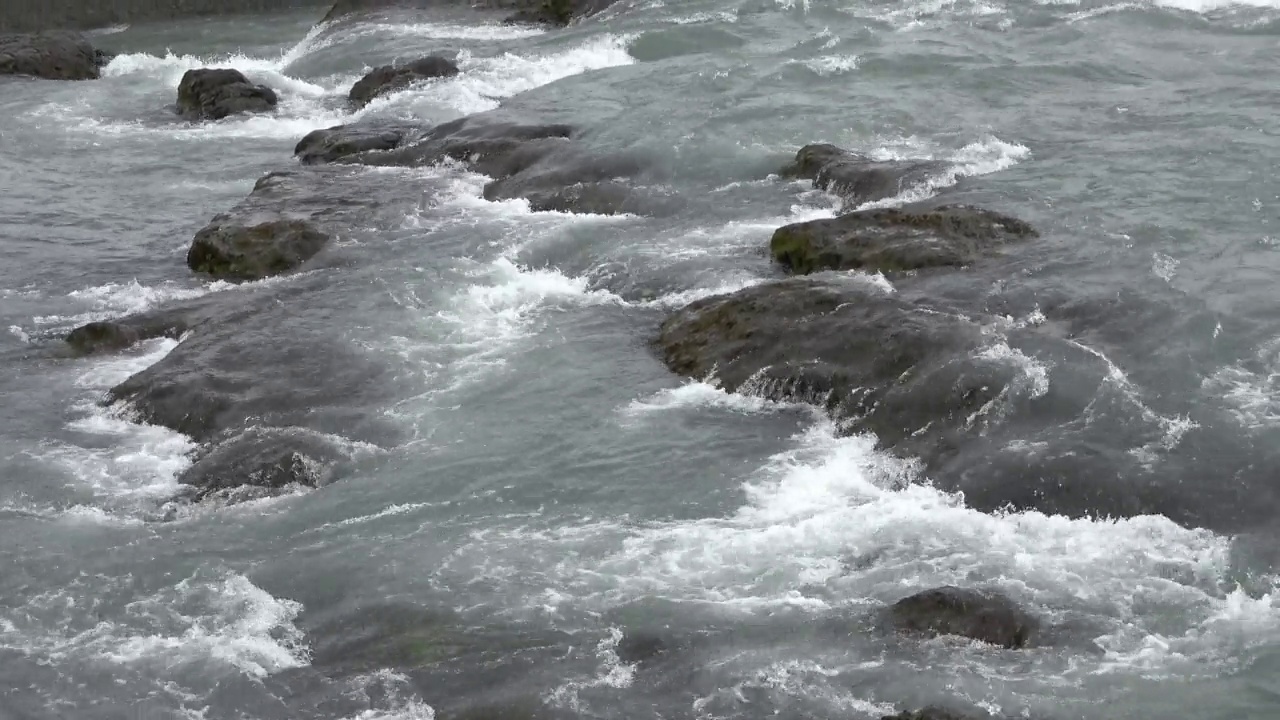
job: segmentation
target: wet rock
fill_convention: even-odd
[[[229,216],[219,216],[209,225],[198,232],[188,253],[187,262],[192,270],[220,279],[235,280],[256,280],[294,270],[321,250],[329,240],[329,236],[307,220],[293,219],[274,219],[250,225],[241,224]]]
[[[201,443],[212,442],[251,425],[270,427],[300,427],[372,443],[396,441],[395,429],[372,410],[404,389],[390,369],[352,346],[328,321],[332,310],[325,307],[307,282],[210,294],[190,310],[191,332],[164,358],[109,390],[106,403],[127,403],[139,420],[178,431]]]
[[[965,714],[943,708],[930,706],[916,711],[904,711],[892,716],[884,716],[880,720],[980,720],[980,716]]]
[[[177,113],[189,120],[219,120],[234,114],[268,112],[277,106],[278,99],[274,91],[264,85],[255,85],[236,69],[192,69],[185,73],[178,88]]]
[[[470,6],[482,9],[514,11],[507,21],[566,25],[574,19],[596,13],[613,4],[617,0],[482,0]],[[425,9],[440,6],[442,0],[337,0],[323,19],[326,23],[354,15],[396,9]],[[457,5],[464,5],[464,0],[454,0]]]
[[[888,272],[969,265],[982,257],[997,253],[1006,244],[1035,237],[1037,232],[1028,223],[993,211],[962,205],[945,205],[929,209],[878,209],[854,212],[832,219],[824,219],[784,226],[775,232],[770,245],[774,258],[793,273],[806,274],[821,270],[863,269]]]
[[[102,67],[110,60],[109,55],[95,48],[80,34],[69,32],[42,32],[33,34],[0,34],[0,75],[18,75],[57,80],[85,80],[98,78]]]
[[[308,134],[296,145],[294,153],[303,164],[315,164],[332,163],[340,159],[372,152],[385,152],[399,147],[411,129],[399,127],[391,127],[348,125],[315,130]]]
[[[627,664],[638,664],[655,660],[668,652],[668,645],[662,638],[655,634],[644,632],[628,632],[618,642],[615,651],[620,661]]]
[[[416,83],[435,78],[455,77],[459,72],[457,65],[447,58],[435,54],[401,65],[387,65],[375,68],[354,85],[349,94],[349,103],[356,108],[362,108],[377,97],[402,90]]]
[[[851,431],[874,431],[883,447],[942,455],[958,436],[971,431],[973,414],[995,399],[1017,374],[1011,367],[979,361],[974,352],[984,344],[980,325],[949,309],[909,303],[863,282],[838,277],[821,280],[800,278],[751,287],[731,294],[700,300],[673,314],[661,327],[657,345],[664,363],[678,374],[698,380],[713,375],[724,390],[742,392],[781,401],[806,402],[824,408]]]
[[[797,153],[795,161],[781,171],[784,177],[811,179],[816,187],[841,196],[849,209],[865,203],[897,196],[907,189],[922,184],[947,169],[947,164],[933,161],[877,161],[829,144],[812,144],[804,147]]]
[[[1038,628],[1037,621],[1018,607],[1011,599],[997,593],[947,586],[926,591],[900,600],[890,608],[891,619],[900,631],[931,636],[950,635],[961,636],[1012,649],[1024,648],[1031,642]]]
[[[614,214],[643,211],[645,202],[632,186],[620,179],[641,175],[646,165],[636,158],[624,155],[600,157],[592,156],[571,149],[547,145],[552,151],[541,155],[531,165],[486,184],[483,194],[490,201],[520,198],[529,200],[532,210],[604,214]]]
[[[163,311],[130,316],[116,320],[92,322],[72,330],[65,338],[74,355],[87,355],[119,351],[145,340],[163,337],[178,339],[188,328],[186,319],[179,314]]]
[[[344,455],[329,441],[318,435],[297,429],[252,428],[208,448],[178,479],[180,483],[196,488],[198,500],[213,493],[247,486],[266,491],[276,491],[291,485],[314,487],[325,484],[333,464]]]

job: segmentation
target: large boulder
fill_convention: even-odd
[[[445,78],[455,76],[460,72],[457,65],[447,58],[436,55],[430,55],[402,65],[387,65],[378,67],[367,74],[353,86],[349,94],[349,103],[356,108],[362,108],[375,98],[405,89],[416,83],[435,78]]]
[[[892,621],[899,630],[908,633],[930,636],[955,635],[1011,649],[1023,648],[1031,643],[1038,629],[1038,621],[1005,596],[994,592],[946,586],[925,591],[900,600],[889,609]]]
[[[209,225],[198,232],[188,253],[187,262],[192,270],[220,279],[235,280],[256,280],[294,270],[321,250],[331,238],[308,220],[279,218],[245,226],[229,216],[219,216]]]
[[[817,188],[829,191],[843,198],[847,208],[852,209],[862,204],[894,197],[913,187],[921,185],[947,170],[948,164],[934,161],[877,161],[830,144],[811,144],[799,150],[793,163],[782,170],[783,177],[810,179]]]
[[[0,34],[0,75],[19,75],[58,80],[80,80],[95,79],[99,77],[101,68],[110,59],[107,54],[96,49],[81,34],[69,32],[44,32],[33,34]]]
[[[676,373],[694,379],[714,378],[725,390],[757,395],[780,401],[808,402],[822,407],[851,430],[875,432],[883,447],[903,446],[903,450],[941,453],[947,449],[950,435],[969,431],[974,414],[997,398],[1017,373],[1005,364],[985,362],[977,351],[984,345],[982,326],[949,309],[913,304],[848,277],[820,279],[800,278],[755,286],[727,295],[700,300],[675,313],[662,324],[657,343],[663,361]]]
[[[276,107],[278,99],[274,91],[267,86],[253,84],[239,71],[232,69],[205,69],[188,70],[184,75],[178,88],[177,112],[188,120],[219,120],[234,114],[268,112]]]
[[[997,253],[1003,245],[1037,236],[1035,229],[1023,221],[992,211],[964,205],[946,205],[928,209],[878,209],[853,212],[833,219],[823,219],[784,226],[774,233],[770,246],[774,259],[794,273],[806,274],[821,270],[865,269],[871,271],[903,271],[937,267],[969,265],[984,256]]]

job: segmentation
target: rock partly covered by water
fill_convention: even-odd
[[[919,710],[911,711],[905,711],[889,716],[883,716],[880,720],[984,720],[978,716],[967,714],[952,710],[934,706],[930,706]],[[984,718],[991,718],[987,714]]]
[[[324,18],[324,22],[334,21],[351,15],[373,12],[400,9],[426,9],[446,4],[462,5],[467,4],[480,9],[508,11],[512,13],[508,20],[512,22],[527,22],[557,25],[565,25],[577,18],[597,13],[613,4],[617,0],[481,0],[470,4],[463,0],[337,0]]]
[[[262,495],[293,485],[313,487],[324,484],[333,463],[342,457],[342,453],[323,436],[297,429],[252,428],[206,448],[191,466],[178,477],[179,482],[197,489],[197,500],[220,491],[250,488]]]
[[[899,446],[933,455],[944,452],[954,435],[969,431],[973,415],[998,396],[1016,374],[1010,367],[976,361],[975,352],[984,344],[981,326],[949,309],[909,303],[864,281],[841,277],[824,279],[800,278],[755,286],[731,294],[698,301],[675,313],[662,325],[657,344],[663,360],[674,372],[697,380],[713,376],[723,389],[784,401],[816,403],[853,430],[875,432],[883,447]]]
[[[1021,220],[989,210],[963,205],[946,205],[927,209],[878,209],[853,212],[833,219],[822,219],[785,226],[774,232],[770,247],[774,258],[794,273],[805,274],[821,270],[865,269],[869,271],[902,271],[936,267],[969,265],[982,257],[996,253],[1006,244],[1035,237],[1035,229]]]
[[[110,59],[109,55],[95,48],[80,34],[69,32],[44,32],[33,34],[0,34],[0,75],[19,75],[58,80],[81,80],[99,78],[101,69]]]
[[[178,88],[177,112],[188,120],[219,120],[234,114],[267,112],[275,108],[278,103],[276,92],[264,85],[255,85],[238,70],[205,68],[189,70],[185,73]]]
[[[865,203],[891,198],[910,188],[921,185],[947,170],[948,166],[942,162],[907,160],[878,161],[829,144],[812,144],[804,147],[798,152],[794,162],[782,170],[783,177],[811,179],[816,187],[843,197],[849,209]]]
[[[459,70],[456,64],[448,58],[436,55],[430,55],[402,65],[387,65],[378,67],[368,73],[353,86],[349,94],[349,103],[356,108],[362,108],[375,98],[405,89],[416,83],[436,78],[445,78],[457,75]]]
[[[133,315],[114,320],[94,321],[74,329],[64,338],[74,355],[87,355],[119,351],[143,341],[163,337],[178,339],[189,329],[187,319],[179,313],[160,311]]]
[[[487,200],[528,199],[532,210],[603,214],[631,213],[654,214],[679,206],[679,199],[655,189],[637,186],[629,181],[647,173],[650,163],[628,154],[596,154],[581,148],[573,138],[574,128],[568,125],[515,122],[485,113],[427,128],[387,124],[361,123],[313,131],[300,141],[294,151],[303,164],[358,164],[411,167],[446,162],[460,163],[472,171],[493,177],[482,191]]]
[[[1027,646],[1032,640],[1038,628],[1038,622],[1007,597],[995,592],[946,586],[919,593],[900,600],[889,609],[894,625],[901,631],[929,636],[952,635],[964,637],[1012,649],[1019,649]]]
[[[230,215],[222,215],[198,232],[188,253],[187,261],[192,270],[217,278],[242,281],[260,279],[294,270],[321,250],[329,240],[329,236],[307,220],[297,219],[273,219],[249,225]]]

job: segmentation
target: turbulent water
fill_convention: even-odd
[[[558,31],[502,25],[499,17],[462,9],[313,28],[314,14],[112,28],[93,39],[116,55],[98,82],[0,81],[0,328],[0,718],[425,719],[484,704],[493,717],[872,718],[933,703],[1034,719],[1274,718],[1280,715],[1280,611],[1274,595],[1280,503],[1280,246],[1276,67],[1280,66],[1280,6],[1272,0],[665,0],[638,0]],[[1042,236],[981,265],[897,290],[890,278],[867,276],[884,289],[967,301],[1021,324],[1055,328],[1082,352],[1072,359],[991,341],[990,357],[1017,365],[1030,395],[1073,381],[1072,362],[1102,363],[1103,381],[1074,388],[1088,403],[1080,422],[1117,452],[1098,454],[1144,501],[1073,518],[1024,509],[983,514],[860,436],[845,436],[812,409],[730,394],[673,376],[650,347],[661,319],[690,301],[779,277],[765,250],[777,226],[838,213],[839,199],[775,174],[803,144],[823,141],[882,158],[944,159],[952,169],[882,206],[935,196],[997,208],[1036,224]],[[71,359],[46,350],[76,325],[198,297],[211,299],[278,292],[284,321],[252,341],[287,344],[291,332],[325,340],[382,369],[385,392],[358,408],[380,422],[341,438],[350,468],[331,485],[238,504],[171,503],[196,442],[100,403],[106,389],[163,358],[179,341],[154,339],[120,354]],[[353,184],[386,199],[375,222],[341,237],[307,273],[242,285],[199,280],[184,264],[192,233],[245,197],[262,174],[291,165],[293,144],[312,129],[373,117],[435,123],[496,108],[579,127],[587,147],[645,154],[666,171],[663,190],[684,204],[660,217],[531,212],[525,200],[484,201],[484,177],[453,166],[361,170]],[[1039,616],[1073,630],[1063,642],[1015,652],[946,638],[920,642],[881,631],[873,610],[915,591],[947,583],[1000,588]],[[278,112],[197,125],[178,121],[169,108],[184,70],[211,65],[233,66],[280,92]],[[349,111],[345,92],[372,66],[433,51],[456,53],[461,72]],[[618,643],[637,632],[660,636],[668,649],[657,662],[623,663]],[[1001,481],[1011,500],[1028,509],[1026,477]]]

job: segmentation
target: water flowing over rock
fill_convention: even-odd
[[[459,71],[457,65],[447,58],[435,54],[401,65],[387,65],[378,67],[371,71],[353,86],[349,94],[349,103],[356,108],[362,108],[375,98],[405,89],[416,83],[436,78],[445,78],[457,75]]]
[[[895,197],[910,188],[922,184],[947,169],[947,164],[933,161],[878,161],[829,144],[814,144],[803,147],[797,154],[794,162],[780,172],[785,177],[811,179],[816,187],[843,197],[846,209],[852,209],[864,203]]]
[[[177,112],[188,120],[219,120],[235,114],[268,112],[276,107],[278,99],[274,91],[266,86],[253,84],[237,69],[191,69],[184,74],[178,89]]]
[[[320,436],[295,429],[251,428],[226,440],[208,447],[179,478],[179,482],[197,489],[197,500],[214,493],[248,487],[262,493],[277,491],[291,485],[314,487],[325,483],[331,464],[342,457],[342,453]]]
[[[471,5],[481,9],[511,11],[508,22],[524,22],[557,25],[566,25],[574,19],[597,13],[612,5],[617,0],[481,0]],[[352,15],[398,9],[423,9],[450,3],[460,5],[464,4],[465,0],[337,0],[325,16],[324,22],[330,22]]]
[[[930,590],[907,597],[894,604],[890,610],[894,624],[903,632],[929,636],[956,635],[1011,649],[1025,648],[1033,640],[1038,628],[1038,622],[1005,596],[996,593],[948,586]]]
[[[186,319],[179,313],[160,311],[130,316],[116,320],[90,322],[73,330],[64,338],[74,355],[89,355],[119,351],[146,340],[162,337],[177,339],[188,330]]]
[[[102,66],[110,59],[107,54],[95,48],[80,34],[68,32],[42,32],[35,34],[0,34],[0,75],[20,75],[55,80],[86,80],[99,78]]]
[[[192,270],[222,279],[239,280],[254,280],[280,274],[295,269],[322,249],[329,240],[329,236],[305,220],[274,219],[251,225],[239,224],[229,216],[222,216],[197,233],[187,256],[187,261]]]
[[[891,716],[884,716],[880,720],[986,720],[990,715],[981,716],[963,713],[939,707],[930,706],[916,711],[904,711]]]
[[[1034,237],[1038,234],[1030,225],[1015,218],[972,206],[946,205],[933,208],[883,209],[859,211],[837,217],[789,225],[776,230],[769,246],[775,259],[793,273],[806,274],[821,270],[905,271],[937,267],[960,267],[997,252],[1006,244]]]

